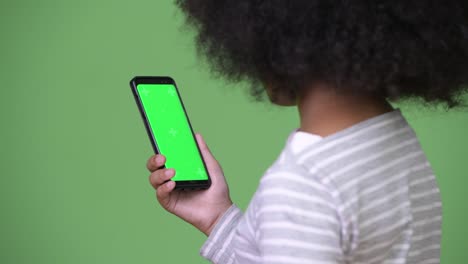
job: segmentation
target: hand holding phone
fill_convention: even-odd
[[[155,153],[166,155],[167,161],[166,166],[177,170],[173,179],[176,184],[175,189],[205,189],[210,187],[211,181],[198,147],[195,140],[192,128],[174,80],[169,77],[136,77],[131,80],[130,85]]]
[[[157,191],[157,198],[162,207],[191,224],[208,236],[216,222],[232,204],[229,195],[229,191],[221,168],[216,160],[212,155],[202,137],[198,134],[195,140],[192,129],[173,79],[166,77],[135,77],[131,82],[132,90],[156,155],[152,156],[147,163],[147,168],[151,172],[150,179],[152,185]],[[187,191],[181,189],[201,189]]]
[[[164,168],[165,156],[156,154],[147,161],[147,169],[151,172],[150,181],[153,186],[157,191],[157,198],[162,207],[194,226],[208,236],[218,220],[232,204],[229,194],[229,190],[224,177],[223,172],[219,164],[213,156],[208,148],[201,135],[197,135],[196,138],[212,180],[211,188],[204,190],[187,191],[181,190],[174,190],[175,185],[173,181],[166,181],[173,175],[165,173],[172,170]]]

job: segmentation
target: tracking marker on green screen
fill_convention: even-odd
[[[200,155],[182,104],[177,92],[176,87],[172,84],[138,84],[137,89],[147,121],[160,153],[166,156],[166,168],[175,168],[176,174],[172,180],[177,181],[185,181],[208,180],[208,176],[204,167],[203,161]]]

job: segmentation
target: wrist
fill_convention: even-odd
[[[205,229],[201,230],[200,228],[201,233],[202,232],[207,236],[209,236],[216,225],[222,217],[227,210],[233,205],[232,201],[228,200],[230,201],[227,203],[219,209],[215,216]]]

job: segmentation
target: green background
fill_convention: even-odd
[[[171,1],[150,0],[116,1],[105,0],[53,1],[14,0],[1,2],[0,7],[1,151],[0,199],[1,203],[0,248],[0,263],[207,263],[197,254],[205,236],[159,207],[144,165],[152,150],[128,85],[129,80],[136,75],[170,75],[176,80],[195,131],[202,133],[215,156],[222,165],[231,189],[232,198],[241,208],[245,208],[262,174],[273,161],[283,146],[287,135],[299,124],[296,109],[271,106],[267,103],[253,103],[245,92],[245,85],[230,85],[211,77],[206,66],[201,65],[195,54],[192,32],[182,28],[182,18]],[[434,112],[411,106],[402,106],[404,112],[416,130],[438,177],[443,199],[443,225],[442,264],[468,263],[468,200],[466,196],[468,149],[468,112]]]
[[[175,168],[175,176],[171,179],[175,181],[200,180],[208,180],[207,172],[205,168],[188,120],[183,108],[181,101],[173,84],[139,84],[136,88],[138,94],[139,102],[141,102],[145,117],[148,121],[152,136],[156,141],[158,152],[164,155],[166,159],[165,164],[166,168]]]

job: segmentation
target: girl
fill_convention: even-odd
[[[468,82],[468,6],[464,0],[387,1],[373,0],[340,1],[308,0],[283,1],[241,0],[177,0],[177,4],[187,16],[188,23],[196,28],[199,51],[205,54],[215,71],[234,81],[245,79],[252,83],[252,94],[260,99],[264,90],[274,104],[297,106],[300,117],[300,126],[291,133],[277,160],[264,175],[245,213],[241,212],[231,201],[222,170],[200,135],[195,135],[213,181],[210,189],[201,191],[175,191],[171,179],[177,172],[170,168],[164,169],[165,157],[157,154],[149,159],[147,166],[151,172],[150,181],[156,190],[159,202],[168,211],[190,223],[208,236],[200,255],[215,263],[440,263],[441,201],[435,177],[414,132],[398,109],[394,109],[388,102],[406,98],[419,98],[428,103],[442,103],[450,107],[458,105],[460,96],[466,89]]]

